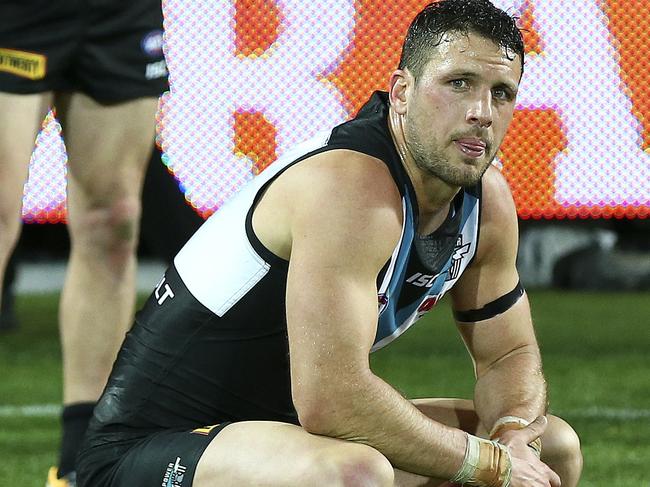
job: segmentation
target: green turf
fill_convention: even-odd
[[[550,292],[531,292],[531,302],[543,353],[552,411],[570,421],[581,435],[585,460],[585,471],[581,486],[648,487],[647,461],[650,457],[650,339],[650,297],[646,294],[585,294]],[[442,304],[394,344],[373,355],[372,365],[376,372],[409,396],[470,396],[472,387],[472,373],[469,359],[450,319],[446,304]],[[61,395],[61,369],[56,320],[56,298],[52,296],[26,296],[18,298],[17,309],[23,326],[19,332],[0,336],[0,406],[59,403]],[[0,418],[0,477],[6,485],[25,487],[43,487],[47,468],[56,462],[59,426],[57,417],[18,417],[5,415]],[[627,411],[632,417],[625,419],[620,417],[620,411]]]

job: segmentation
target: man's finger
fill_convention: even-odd
[[[544,432],[547,426],[548,422],[546,416],[539,416],[532,422],[528,426],[518,431],[525,436],[524,443],[530,443],[540,437]]]
[[[553,471],[551,469],[551,474],[550,482],[552,487],[561,487],[561,480],[559,476]]]

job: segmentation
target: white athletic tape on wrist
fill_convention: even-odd
[[[505,416],[498,419],[494,424],[490,432],[490,438],[494,435],[501,426],[508,424],[515,424],[520,425],[522,429],[526,427],[532,422],[523,418],[515,416]]]
[[[451,480],[453,482],[458,482],[463,483],[467,479],[473,476],[478,465],[480,454],[480,443],[473,439],[479,439],[467,433],[467,444],[464,459],[460,469],[457,473]]]
[[[512,470],[511,458],[507,447],[494,441],[483,439],[467,433],[467,442],[464,460],[457,474],[449,480],[452,482],[470,486],[483,487],[509,487],[511,482]]]

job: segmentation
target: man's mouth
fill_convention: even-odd
[[[472,137],[467,137],[454,140],[455,145],[462,153],[471,158],[479,158],[484,156],[486,152],[487,144],[480,139]]]

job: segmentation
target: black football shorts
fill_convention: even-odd
[[[141,97],[158,96],[167,89],[167,70],[162,47],[163,38],[161,0],[1,0],[0,5],[0,91],[20,94],[39,93],[49,91],[77,91],[85,93],[97,101],[106,103],[124,101]]]
[[[109,443],[84,448],[77,461],[77,480],[79,487],[191,487],[198,463],[207,446],[222,429],[230,423],[225,422],[218,425],[187,431],[170,430],[157,432],[136,441],[122,441],[118,439],[119,434],[113,434]]]

